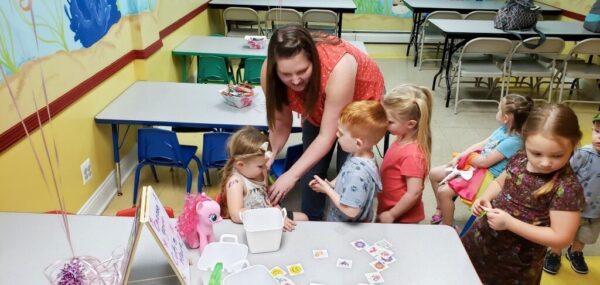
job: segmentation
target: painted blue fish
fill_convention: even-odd
[[[118,22],[121,17],[121,14],[117,7],[116,0],[68,0],[64,8],[66,14],[70,21],[70,29],[75,33],[74,40],[80,41],[83,46],[87,48],[91,46],[104,36],[112,25]]]

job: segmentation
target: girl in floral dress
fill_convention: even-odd
[[[506,169],[488,188],[482,196],[473,203],[473,214],[483,215],[462,239],[463,244],[479,276],[484,284],[540,284],[542,267],[546,247],[567,247],[573,239],[579,225],[580,211],[585,203],[582,189],[568,162],[571,155],[582,136],[576,116],[569,107],[562,105],[546,105],[531,112],[522,130],[525,148],[510,159]]]

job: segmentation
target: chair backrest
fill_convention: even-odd
[[[225,132],[214,132],[210,133],[203,133],[202,163],[205,168],[218,167],[224,166],[228,158],[227,149],[227,142],[232,133]]]
[[[302,20],[304,26],[310,30],[320,31],[327,32],[337,35],[337,31],[338,15],[334,12],[330,10],[311,9],[303,13]]]
[[[458,20],[463,19],[463,15],[455,11],[435,11],[431,13],[426,17],[426,22],[427,20],[436,19],[447,19]]]
[[[303,152],[303,145],[301,144],[296,144],[298,145],[293,145],[288,147],[286,153],[284,164],[284,171],[285,171],[289,170],[292,166],[301,156]]]
[[[160,165],[174,166],[177,165],[183,165],[180,145],[176,135],[174,132],[160,129],[150,128],[140,128],[138,131],[138,161],[141,163],[150,163]]]
[[[475,53],[479,54],[483,53],[488,54],[498,54],[507,55],[513,50],[513,45],[511,41],[507,39],[503,38],[487,38],[483,37],[473,39],[466,43],[462,51],[461,55],[464,54]]]
[[[600,55],[600,38],[592,38],[581,41],[574,46],[569,54],[572,56],[576,54],[595,55]]]
[[[215,82],[228,84],[231,79],[226,62],[225,63],[225,58],[216,56],[199,56],[197,63],[198,64],[197,71],[197,82],[202,83]]]
[[[455,20],[459,20],[463,19],[463,15],[455,11],[434,11],[427,16],[423,25],[423,29],[427,29],[427,32],[430,32],[430,24],[429,20],[434,19],[442,19]]]
[[[494,20],[496,16],[497,12],[495,11],[474,11],[464,16],[465,21],[466,20]]]
[[[262,66],[265,59],[263,58],[247,58],[245,61],[243,81],[245,81],[251,84],[255,84],[256,85],[260,84],[261,72]]]
[[[273,8],[268,10],[265,17],[265,21],[269,21],[275,26],[287,24],[297,24],[302,25],[302,14],[295,9],[283,8]]]
[[[548,37],[543,44],[538,47],[534,49],[530,49],[524,46],[523,43],[524,42],[533,44],[537,43],[540,39],[539,37],[532,37],[534,38],[529,38],[523,41],[523,42],[519,42],[515,48],[513,53],[522,54],[543,54],[550,58],[554,58],[560,54],[564,50],[565,43],[563,39],[555,37]]]
[[[237,24],[243,24],[256,25],[255,33],[259,35],[261,34],[260,19],[258,13],[254,9],[243,7],[230,7],[223,10],[223,15],[225,30],[225,35],[228,35],[232,29],[232,25]]]

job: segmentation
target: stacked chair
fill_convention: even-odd
[[[302,17],[302,22],[305,28],[311,31],[316,32],[322,32],[334,35],[338,35],[338,15],[334,12],[330,10],[311,9],[305,12]]]
[[[460,13],[453,11],[437,11],[429,14],[425,19],[421,29],[419,38],[420,42],[419,44],[420,48],[417,52],[419,70],[421,70],[423,62],[428,61],[442,61],[438,58],[430,59],[424,59],[425,49],[425,45],[433,45],[436,49],[436,54],[439,54],[440,47],[443,45],[445,38],[438,29],[431,24],[428,20],[437,19],[462,19],[462,15]]]
[[[275,29],[286,25],[293,24],[302,25],[302,14],[295,9],[281,8],[273,8],[268,10],[265,17],[265,28],[267,36],[271,35]]]
[[[460,99],[460,85],[462,77],[483,78],[495,79],[494,84],[490,85],[492,90],[498,81],[501,81],[501,94],[504,94],[504,83],[507,66],[507,61],[503,60],[502,64],[497,65],[492,54],[498,57],[506,58],[513,51],[513,45],[511,41],[507,39],[497,38],[477,38],[467,42],[460,53],[457,60],[454,64],[455,68],[456,86],[454,112],[456,115],[458,106],[462,102],[468,101],[481,102],[493,102],[499,104],[500,100],[490,99]]]
[[[564,48],[565,42],[560,38],[550,37],[541,45],[534,49],[530,49],[524,46],[522,42],[518,43],[508,58],[508,67],[506,76],[510,79],[512,77],[520,78],[528,77],[532,79],[530,84],[532,89],[537,87],[538,94],[540,90],[539,88],[542,82],[538,79],[545,78],[549,78],[549,84],[548,95],[546,99],[540,99],[536,98],[533,100],[540,100],[551,103],[556,73],[556,60]],[[538,37],[525,39],[525,43],[536,43],[541,39]],[[539,81],[534,86],[533,82],[533,78]],[[506,91],[507,95],[509,92],[509,84],[507,84]]]
[[[254,9],[242,7],[229,7],[223,11],[223,15],[225,30],[225,36],[230,37],[243,37],[247,35],[262,35],[262,29],[261,24],[258,13]]]
[[[600,80],[600,65],[596,64],[591,61],[592,57],[600,55],[600,38],[594,38],[590,39],[587,39],[576,44],[569,53],[567,60],[564,61],[562,70],[560,73],[560,80],[561,84],[558,103],[570,102],[594,104],[600,103],[600,100],[577,100],[568,98],[564,99],[563,96],[565,81],[567,77],[575,79],[574,83],[576,83],[578,79],[591,79]],[[591,59],[586,62],[577,59],[578,55],[589,55]],[[571,84],[570,93],[571,94],[573,88],[575,84]],[[599,94],[599,92],[595,92],[595,96]]]

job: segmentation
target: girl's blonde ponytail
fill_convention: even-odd
[[[431,92],[428,88],[424,87],[419,87],[423,96],[419,96],[415,98],[415,104],[419,107],[420,115],[418,120],[417,131],[417,141],[422,151],[425,155],[427,168],[427,172],[429,172],[430,164],[430,159],[432,147],[432,137],[430,125],[431,120],[432,100],[432,96]]]

